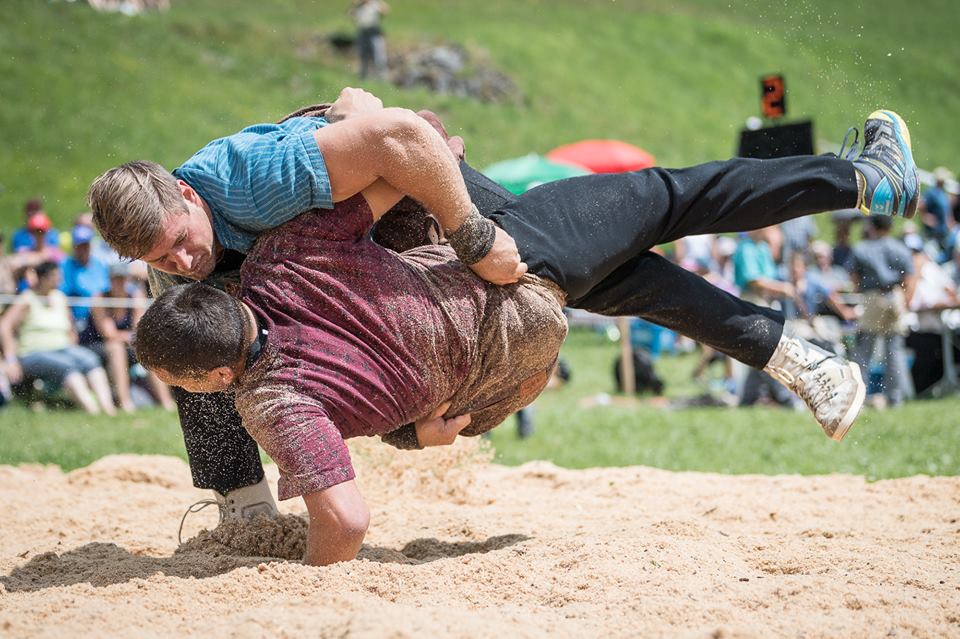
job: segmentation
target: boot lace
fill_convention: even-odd
[[[858,127],[849,127],[842,141],[838,157],[851,161],[855,160],[859,155],[861,151],[860,136]],[[852,134],[853,138],[852,141],[849,140]],[[848,149],[847,146],[849,141],[850,145]]]
[[[805,347],[795,340],[791,340],[784,358],[786,362],[796,362],[795,367],[799,371],[795,374],[790,370],[790,366],[772,366],[781,377],[783,382],[792,390],[796,390],[798,379],[805,372],[817,369],[828,360],[836,356],[825,352],[820,355],[818,359],[812,359],[814,353],[809,353]],[[823,376],[824,372],[818,371],[817,376]]]
[[[832,406],[832,401],[839,395],[837,389],[834,385],[830,375],[822,371],[818,371],[815,375],[811,384],[805,385],[799,389],[802,398],[813,408],[815,412],[820,412],[816,409]]]
[[[199,512],[211,505],[218,505],[218,502],[214,499],[203,499],[191,505],[186,511],[182,517],[178,531],[178,544],[182,546],[182,530],[186,519],[189,514]]]

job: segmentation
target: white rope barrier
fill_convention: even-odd
[[[104,308],[146,308],[154,301],[150,298],[113,298],[75,297],[67,296],[67,305],[71,307],[82,306]],[[8,294],[0,294],[0,305],[6,306],[21,300],[22,295]],[[49,299],[49,296],[36,296],[40,299]]]

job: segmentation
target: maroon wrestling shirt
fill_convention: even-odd
[[[362,196],[357,196],[328,211],[310,211],[259,237],[241,268],[241,299],[251,307],[269,333],[261,357],[240,377],[235,400],[245,427],[280,468],[279,499],[307,494],[354,478],[345,438],[382,435],[425,416],[446,400],[453,402],[447,416],[471,413],[474,418],[464,434],[484,433],[541,393],[566,333],[562,294],[554,284],[528,275],[518,284],[502,287],[483,281],[462,264],[448,246],[428,246],[397,254],[368,239],[373,215]]]

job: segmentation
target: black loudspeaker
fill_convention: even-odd
[[[803,121],[798,123],[765,127],[755,130],[743,129],[740,134],[739,148],[737,155],[742,157],[765,159],[801,155],[814,155],[813,132],[813,121]]]

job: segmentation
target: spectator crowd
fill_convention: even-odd
[[[62,395],[89,413],[134,412],[137,407],[156,404],[171,410],[175,407],[168,387],[135,363],[130,346],[134,327],[146,306],[146,266],[141,262],[124,262],[95,234],[90,213],[78,215],[70,231],[61,232],[54,227],[40,200],[26,202],[23,226],[12,233],[9,246],[0,233],[0,309],[0,347],[4,356],[0,367],[0,403],[7,403],[15,393],[30,401]]]
[[[902,222],[886,217],[865,217],[855,210],[833,213],[829,223],[818,227],[813,216],[735,236],[700,236],[681,239],[672,249],[676,261],[727,290],[757,304],[779,308],[803,336],[860,363],[868,384],[869,402],[875,407],[897,406],[916,395],[935,395],[958,388],[953,367],[960,353],[953,343],[954,331],[960,323],[960,211],[953,174],[943,168],[935,170],[933,183],[924,190],[916,218]],[[706,349],[695,374],[702,379],[713,362],[723,362],[722,385],[742,406],[761,402],[794,406],[799,400],[763,372],[750,370],[738,376],[730,362]]]

